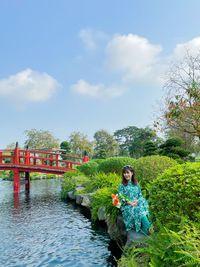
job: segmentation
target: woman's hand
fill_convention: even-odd
[[[140,200],[136,200],[132,201],[128,201],[127,203],[134,207],[138,206],[137,205],[137,202]]]

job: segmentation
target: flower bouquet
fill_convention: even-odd
[[[120,193],[115,195],[113,194],[111,195],[112,199],[112,201],[113,205],[117,207],[118,208],[120,208],[122,204],[123,204],[130,200],[128,197]]]

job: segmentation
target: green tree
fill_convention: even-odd
[[[89,140],[88,136],[83,134],[79,132],[74,132],[70,135],[69,140],[69,145],[70,143],[72,153],[75,155],[83,157],[84,153],[84,151],[88,151],[87,152],[90,158],[93,152],[93,142],[89,141]]]
[[[138,128],[135,137],[132,142],[129,148],[130,155],[135,158],[139,158],[143,156],[144,150],[144,146],[147,141],[155,141],[155,144],[161,142],[161,138],[158,138],[158,137],[154,135],[154,130],[148,127],[144,127],[146,128]]]
[[[118,152],[119,145],[118,144],[115,140],[113,136],[108,133],[107,131],[103,130],[99,130],[94,134],[95,144],[94,152],[95,158],[102,158],[102,151],[105,157],[105,152],[107,157],[115,156]]]
[[[42,130],[33,129],[29,130],[25,130],[24,132],[26,136],[26,141],[25,139],[24,145],[27,146],[28,144],[29,149],[35,149],[54,148],[59,148],[59,139],[55,138],[50,131],[46,130]]]
[[[144,149],[143,156],[147,156],[156,155],[158,154],[158,148],[157,144],[150,140],[151,141],[147,141],[144,145]]]
[[[162,139],[156,136],[154,133],[153,129],[152,129],[148,127],[143,128],[139,128],[135,126],[129,126],[129,127],[119,130],[115,131],[114,136],[116,140],[119,144],[119,155],[122,156],[129,156],[137,158],[143,156],[144,146],[144,144],[148,141],[153,141],[156,145],[161,143]]]
[[[68,141],[63,141],[62,143],[61,141],[60,148],[65,150],[65,153],[62,154],[69,154],[71,151],[71,147]]]
[[[159,154],[161,155],[170,157],[176,159],[186,159],[187,157],[191,152],[191,151],[183,149],[181,146],[185,143],[184,142],[181,138],[177,137],[172,137],[174,138],[170,138],[163,143],[163,144],[159,146],[160,150]]]
[[[119,155],[122,156],[130,156],[129,147],[130,147],[132,142],[137,135],[138,129],[140,129],[135,126],[131,126],[115,131],[114,133],[114,137],[117,142],[118,142],[119,146]]]

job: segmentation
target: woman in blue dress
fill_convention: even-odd
[[[149,234],[149,229],[151,225],[148,218],[149,214],[148,209],[148,205],[147,201],[143,197],[140,187],[137,181],[133,167],[129,165],[123,167],[122,174],[122,181],[119,186],[119,194],[121,194],[129,198],[130,200],[125,203],[122,204],[120,209],[121,209],[127,232],[128,231],[134,228],[136,232],[140,232],[145,234]]]

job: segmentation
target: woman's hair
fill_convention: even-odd
[[[131,181],[136,187],[138,183],[135,175],[135,172],[132,166],[128,165],[127,165],[123,167],[122,172],[122,183],[125,187],[126,185],[127,187],[128,181],[125,179],[124,174],[127,170],[132,172],[132,176]]]

